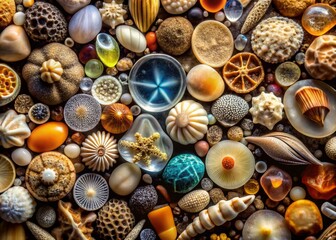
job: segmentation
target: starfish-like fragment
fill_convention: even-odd
[[[157,132],[153,133],[150,137],[147,138],[142,136],[141,134],[137,132],[134,136],[135,138],[135,142],[132,142],[124,140],[121,141],[121,145],[125,147],[129,148],[135,151],[136,152],[133,158],[134,163],[138,162],[142,160],[147,166],[151,164],[151,157],[152,155],[157,157],[163,160],[167,160],[167,154],[162,152],[156,145],[155,147],[155,141],[159,139],[161,135]]]
[[[115,29],[116,26],[120,24],[124,23],[124,15],[128,12],[124,9],[123,8],[123,4],[118,4],[114,1],[116,0],[112,0],[112,2],[110,3],[103,3],[103,7],[100,9],[99,10],[101,14],[103,22],[108,25],[110,25],[112,29]]]

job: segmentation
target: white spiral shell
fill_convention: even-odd
[[[108,133],[104,131],[99,131],[88,136],[82,144],[81,152],[82,162],[87,166],[94,171],[98,171],[103,172],[107,170],[115,164],[118,157],[117,140],[113,136]]]
[[[202,139],[207,131],[207,127],[208,123],[207,113],[202,105],[192,100],[186,100],[177,104],[174,108],[170,110],[169,115],[166,120],[167,131],[171,138],[175,141],[183,145],[192,144],[201,139]]]
[[[236,197],[232,199],[227,201],[223,200],[219,201],[216,205],[210,207],[200,212],[198,217],[194,218],[193,222],[187,226],[186,230],[183,231],[177,239],[178,240],[188,240],[198,235],[203,233],[207,230],[209,230],[217,226],[223,225],[225,222],[230,221],[236,217],[241,212],[247,209],[248,206],[254,201],[255,197],[254,195],[249,195],[240,198]]]
[[[14,186],[3,193],[0,197],[0,217],[5,220],[12,223],[21,223],[26,221],[33,216],[35,211],[36,203],[33,197],[29,194],[28,190],[20,186]]]

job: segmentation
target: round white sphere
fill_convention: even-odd
[[[66,145],[64,149],[64,154],[71,159],[77,158],[80,154],[80,147],[76,144],[72,143],[67,145]]]
[[[306,195],[306,193],[305,189],[299,186],[296,186],[292,188],[290,192],[290,197],[293,201],[302,200],[300,199],[305,199]]]
[[[15,164],[19,165],[20,166],[26,166],[30,163],[32,159],[32,155],[31,154],[27,149],[23,148],[18,148],[12,152],[11,157]]]
[[[122,95],[120,99],[121,103],[126,104],[124,105],[128,105],[131,104],[133,100],[131,95],[129,93],[126,93],[122,94]]]
[[[25,13],[21,12],[16,12],[13,17],[13,21],[15,25],[21,26],[24,25],[26,18],[26,17]]]
[[[223,22],[225,20],[225,16],[224,12],[220,11],[216,13],[215,16],[215,20],[220,21],[218,22]]]

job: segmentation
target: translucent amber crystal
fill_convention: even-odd
[[[302,25],[306,31],[315,36],[320,36],[326,33],[327,32],[336,25],[336,12],[333,7],[327,4],[325,4],[319,3],[321,4],[316,4],[312,5],[306,9],[302,17]]]
[[[336,164],[328,163],[324,162],[322,166],[316,165],[309,165],[303,173],[302,182],[306,185],[308,192],[312,198],[317,199],[321,199],[328,200],[335,196],[336,196]]]
[[[200,3],[203,8],[207,11],[213,13],[217,12],[223,9],[226,3],[226,0],[200,0]]]
[[[158,235],[161,240],[175,240],[177,236],[177,231],[175,225],[171,208],[168,206],[164,206],[164,207],[151,211],[148,215],[148,217],[151,223],[156,231]]]
[[[290,175],[286,172],[274,166],[271,166],[262,176],[260,180],[261,185],[265,192],[271,200],[276,201],[280,201],[284,199],[291,189],[292,185],[292,179]]]
[[[250,194],[254,195],[254,194],[258,193],[260,187],[258,181],[254,179],[250,179],[244,186],[244,190],[246,194]]]

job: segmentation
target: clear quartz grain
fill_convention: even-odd
[[[87,77],[84,77],[80,82],[80,88],[83,93],[89,93],[91,90],[93,83],[92,79]]]
[[[246,36],[242,34],[239,34],[235,40],[235,42],[234,42],[236,50],[241,51],[243,51],[245,48],[248,40]]]
[[[224,12],[227,19],[231,22],[236,22],[242,15],[243,11],[243,7],[240,1],[238,0],[228,0],[224,8]]]

